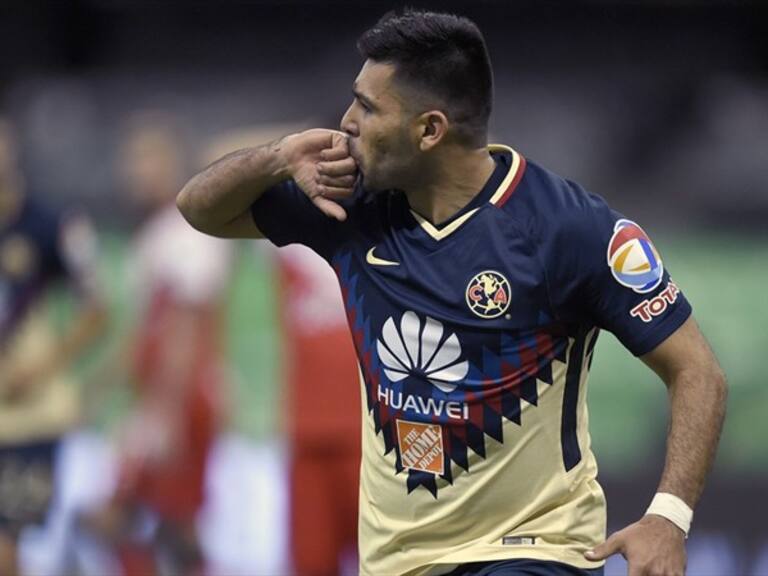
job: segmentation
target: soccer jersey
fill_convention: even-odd
[[[77,415],[77,397],[75,388],[62,371],[41,382],[36,382],[23,402],[5,399],[5,375],[13,370],[34,372],[34,368],[57,346],[57,336],[44,305],[46,298],[57,284],[66,282],[78,298],[96,300],[99,292],[96,279],[96,238],[90,223],[85,216],[74,213],[63,215],[51,211],[31,197],[22,196],[19,212],[12,218],[0,224],[0,444],[14,444],[56,437],[75,422]]]
[[[150,389],[153,385],[162,389],[164,359],[172,352],[175,344],[168,319],[178,308],[194,308],[204,319],[196,324],[194,366],[190,372],[195,382],[190,384],[190,388],[209,389],[206,393],[215,395],[216,382],[223,370],[221,356],[222,345],[219,325],[220,305],[227,288],[233,262],[233,254],[230,243],[206,236],[189,227],[174,205],[169,204],[156,212],[142,228],[133,244],[130,267],[139,305],[138,316],[140,320],[137,336],[135,361],[136,383],[141,391],[151,395],[163,391]]]
[[[360,416],[338,401],[339,397],[349,393],[350,382],[354,386],[358,380],[357,364],[335,275],[323,260],[306,247],[294,245],[277,251],[278,277],[280,282],[278,292],[282,320],[281,325],[287,389],[285,393],[286,413],[286,431],[292,444],[307,449],[331,449],[347,453],[352,459],[360,450]]]
[[[125,430],[117,499],[142,502],[167,519],[182,523],[194,518],[204,499],[206,465],[220,420],[225,383],[220,324],[221,316],[220,304],[225,294],[233,262],[232,246],[225,241],[208,237],[189,227],[172,203],[154,212],[134,241],[130,264],[139,304],[133,373],[137,394],[137,406]],[[184,324],[191,342],[188,369],[184,374],[183,381],[169,381],[167,374],[169,359],[174,357],[178,345],[179,315],[188,315],[193,310],[195,321]],[[174,413],[177,436],[172,433],[166,420],[158,417],[154,406],[162,403],[164,397],[173,392],[169,387],[181,385],[183,389]],[[176,442],[171,449],[167,442]]]
[[[335,274],[323,260],[306,247],[295,244],[276,251],[277,255],[283,350],[285,361],[285,430],[290,443],[290,532],[292,565],[296,574],[335,574],[339,572],[339,562],[346,550],[357,545],[357,530],[361,424],[359,412],[348,407],[360,403],[354,388],[358,380],[357,363]],[[338,402],[340,397],[350,397],[349,403]]]
[[[686,320],[691,308],[665,269],[659,254],[642,228],[611,210],[602,199],[541,168],[505,146],[489,148],[497,166],[489,181],[471,202],[440,227],[411,210],[404,194],[396,191],[368,195],[360,191],[345,205],[349,218],[342,223],[328,218],[316,209],[292,180],[268,190],[251,208],[261,233],[279,245],[297,242],[310,246],[332,265],[338,277],[360,365],[363,405],[363,458],[361,472],[359,535],[362,574],[436,574],[466,562],[515,558],[553,560],[585,568],[600,566],[584,559],[583,552],[599,543],[605,536],[605,503],[589,441],[585,385],[598,332],[602,327],[614,333],[630,351],[639,356],[654,349]]]

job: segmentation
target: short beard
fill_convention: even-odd
[[[376,196],[378,192],[377,190],[367,186],[364,178],[364,174],[360,173],[357,178],[355,188],[358,192],[360,197],[364,202],[372,200]]]
[[[371,185],[366,180],[364,174],[360,172],[357,179],[356,186],[361,189],[365,197],[369,197],[374,195],[382,191],[382,188]]]

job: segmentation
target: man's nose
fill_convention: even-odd
[[[350,136],[358,136],[358,132],[357,125],[353,120],[351,112],[351,106],[345,113],[341,120],[340,125],[340,129],[344,132]]]

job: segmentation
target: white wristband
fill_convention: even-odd
[[[681,498],[669,493],[656,493],[645,514],[652,514],[661,516],[670,521],[683,531],[687,539],[693,515],[693,511]]]

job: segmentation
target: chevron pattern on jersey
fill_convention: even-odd
[[[437,498],[438,486],[436,474],[404,468],[398,445],[396,423],[397,419],[414,420],[414,414],[408,411],[406,397],[417,398],[411,405],[422,406],[421,421],[439,424],[443,429],[444,468],[440,477],[453,484],[453,464],[464,470],[469,471],[469,450],[485,459],[487,438],[504,443],[502,419],[521,425],[522,401],[536,407],[538,403],[538,381],[552,385],[552,360],[566,361],[568,338],[564,328],[541,317],[546,329],[527,333],[499,332],[496,350],[482,346],[482,357],[471,360],[456,357],[452,350],[443,354],[441,347],[445,348],[457,335],[431,318],[417,318],[412,311],[382,322],[381,333],[388,322],[386,339],[377,333],[372,318],[366,313],[364,296],[359,288],[359,275],[352,271],[350,254],[336,256],[333,264],[340,281],[344,303],[365,382],[367,409],[373,420],[376,432],[383,438],[385,454],[396,452],[395,473],[408,472],[407,487],[408,494],[421,485]],[[448,360],[447,369],[439,372],[446,381],[436,381],[429,360],[441,355]],[[428,343],[424,339],[428,329],[441,334],[440,341]],[[451,382],[451,369],[464,377],[462,382]],[[408,332],[422,336],[417,344],[406,338]],[[450,410],[437,410],[453,405],[453,418]],[[388,394],[389,405],[381,400]]]

